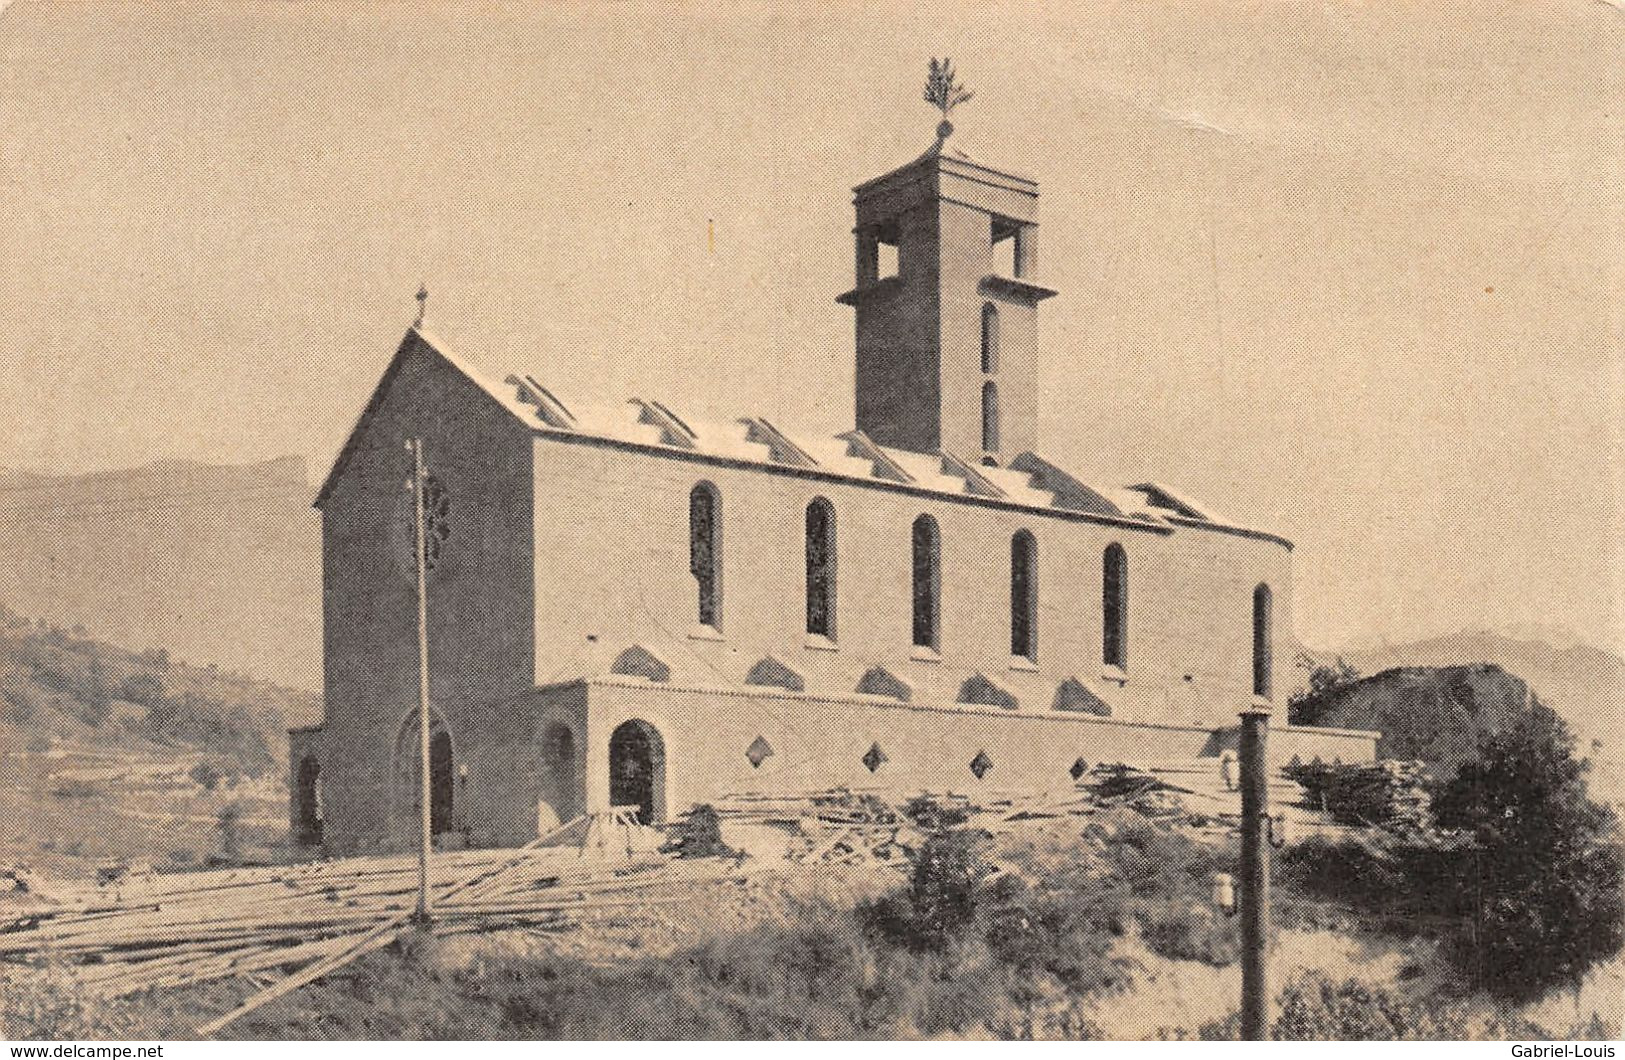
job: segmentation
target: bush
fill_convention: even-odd
[[[1625,871],[1618,823],[1611,811],[1589,799],[1584,780],[1587,764],[1573,758],[1574,741],[1565,724],[1550,709],[1539,705],[1512,729],[1486,737],[1478,760],[1466,763],[1434,798],[1438,824],[1470,838],[1473,866],[1461,898],[1471,915],[1455,941],[1456,958],[1474,981],[1497,993],[1518,999],[1535,997],[1558,985],[1577,984],[1589,968],[1625,947]]]
[[[1027,980],[1049,975],[1074,995],[1085,995],[1125,985],[1128,977],[1121,963],[1109,956],[1115,936],[1121,933],[1122,921],[1103,913],[1102,907],[1058,894],[1024,891],[1004,894],[987,917],[986,941],[990,951],[999,961]]]
[[[1585,764],[1575,761],[1567,728],[1549,709],[1537,706],[1524,720],[1507,731],[1485,737],[1478,760],[1464,763],[1456,776],[1437,791],[1432,806],[1443,836],[1332,841],[1315,838],[1296,845],[1283,858],[1287,870],[1307,891],[1346,902],[1404,925],[1441,930],[1453,961],[1471,984],[1514,1001],[1531,1000],[1558,986],[1577,984],[1587,970],[1625,946],[1625,875],[1617,823],[1609,811],[1588,799],[1583,782]]]
[[[1386,991],[1352,979],[1336,984],[1323,978],[1312,978],[1287,987],[1280,996],[1272,1037],[1276,1040],[1307,1041],[1388,1041],[1430,1037],[1414,1010],[1400,1003]]]
[[[1316,724],[1323,699],[1340,688],[1358,681],[1361,676],[1359,671],[1340,656],[1330,665],[1317,664],[1307,653],[1300,652],[1294,662],[1296,667],[1307,672],[1308,688],[1292,693],[1288,699],[1288,724],[1309,726]]]
[[[728,857],[742,858],[743,854],[727,845],[722,837],[719,817],[714,807],[708,804],[702,804],[691,810],[673,829],[673,838],[661,848],[662,852],[673,853],[680,858]]]
[[[1563,1029],[1545,1027],[1498,1010],[1482,1011],[1466,1001],[1434,998],[1412,1002],[1385,989],[1352,978],[1336,982],[1319,973],[1310,973],[1288,984],[1278,996],[1270,1036],[1277,1041],[1504,1040],[1527,1039],[1613,1040],[1620,1029],[1596,1013]],[[1239,1036],[1239,1014],[1233,1013],[1226,1018],[1203,1024],[1198,1033],[1203,1040],[1236,1040]]]
[[[934,834],[927,839],[914,866],[906,891],[860,907],[860,917],[875,931],[888,941],[914,950],[939,951],[945,948],[974,921],[983,886],[994,870],[985,857],[989,840],[984,832],[952,830]]]
[[[960,806],[946,805],[930,795],[922,794],[912,799],[902,807],[902,814],[924,830],[933,832],[951,829],[963,824],[969,817],[968,809]]]
[[[199,761],[188,773],[189,777],[198,785],[208,791],[214,791],[226,775],[215,765],[208,761]]]

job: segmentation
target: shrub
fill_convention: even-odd
[[[1001,901],[987,916],[986,940],[991,954],[1026,980],[1048,975],[1074,995],[1084,995],[1125,985],[1129,976],[1121,962],[1109,956],[1115,936],[1121,933],[1122,922],[1098,904],[1076,900],[1075,896],[1025,891],[1000,895]]]
[[[197,763],[188,773],[189,777],[196,783],[207,791],[214,791],[226,775],[214,764],[205,760]]]
[[[1423,1029],[1415,1011],[1399,1003],[1388,991],[1351,979],[1337,984],[1323,978],[1311,978],[1287,987],[1280,996],[1272,1037],[1276,1040],[1309,1041],[1389,1041],[1432,1036],[1416,1033]]]
[[[1625,946],[1625,875],[1617,823],[1610,811],[1588,799],[1583,780],[1585,766],[1572,757],[1572,739],[1562,721],[1538,704],[1520,724],[1484,739],[1479,760],[1467,762],[1434,796],[1434,811],[1443,836],[1332,841],[1313,838],[1289,850],[1282,861],[1304,889],[1388,916],[1394,923],[1437,928],[1445,935],[1449,955],[1470,983],[1516,1002],[1535,998],[1555,987],[1577,983],[1587,970]]]
[[[1467,762],[1436,795],[1434,804],[1439,826],[1460,832],[1471,840],[1472,873],[1463,873],[1461,903],[1470,915],[1454,942],[1457,959],[1474,981],[1497,993],[1516,998],[1533,998],[1561,984],[1577,984],[1588,968],[1618,952],[1625,943],[1625,871],[1618,823],[1611,811],[1589,799],[1584,780],[1587,764],[1573,758],[1574,739],[1556,713],[1538,704],[1518,725],[1485,738],[1478,761]]]
[[[1294,725],[1314,725],[1318,719],[1323,700],[1338,689],[1359,680],[1360,672],[1339,655],[1333,664],[1318,664],[1306,653],[1300,652],[1294,661],[1295,667],[1308,673],[1307,688],[1293,693],[1288,697],[1288,721]]]
[[[926,831],[942,831],[957,827],[969,819],[968,809],[960,806],[946,805],[929,794],[922,794],[912,799],[902,807],[902,814]]]
[[[986,857],[988,838],[984,832],[953,830],[932,834],[921,848],[906,891],[860,907],[861,918],[887,941],[916,950],[939,951],[947,947],[975,919],[980,892],[993,870]]]
[[[1356,826],[1376,826],[1402,832],[1426,831],[1432,825],[1423,762],[1384,762],[1335,765],[1293,763],[1282,769],[1285,774],[1304,788],[1310,805],[1320,808],[1339,823]]]
[[[737,858],[743,857],[742,853],[728,846],[722,838],[719,817],[714,807],[707,803],[694,807],[675,827],[673,838],[661,848],[662,852],[673,853],[680,858],[730,857]]]
[[[1335,981],[1320,973],[1309,973],[1288,984],[1278,996],[1270,1036],[1277,1041],[1497,1040],[1533,1039],[1612,1040],[1619,1034],[1619,1026],[1594,1012],[1590,1017],[1577,1019],[1567,1028],[1545,1027],[1496,1007],[1486,1010],[1466,1000],[1429,999],[1411,1002],[1381,987],[1354,979]],[[1239,1036],[1239,1014],[1235,1014],[1201,1025],[1197,1035],[1204,1040],[1236,1040]]]
[[[103,790],[94,784],[82,779],[69,777],[59,780],[52,789],[52,793],[55,797],[63,799],[78,799],[98,797],[104,794]]]

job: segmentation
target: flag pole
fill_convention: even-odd
[[[432,842],[430,718],[426,582],[425,472],[422,439],[414,438],[408,443],[413,455],[414,526],[416,582],[419,718],[420,811],[419,878],[416,918],[421,921],[430,920],[429,864]]]

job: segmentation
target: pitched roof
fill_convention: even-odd
[[[776,468],[930,494],[977,499],[980,503],[1041,511],[1165,533],[1182,524],[1260,537],[1291,546],[1285,539],[1212,516],[1206,508],[1162,485],[1147,483],[1134,486],[1087,484],[1035,453],[1022,453],[1003,467],[989,467],[947,451],[921,453],[881,446],[856,429],[839,435],[793,434],[759,415],[719,421],[680,414],[656,399],[636,397],[615,406],[566,402],[527,372],[509,373],[501,382],[450,352],[444,343],[418,327],[404,337],[316,498],[318,508],[328,496],[405,359],[418,347],[432,352],[494,400],[525,429],[542,436],[599,441],[662,452]]]

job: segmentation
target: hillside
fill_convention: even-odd
[[[1379,758],[1424,761],[1451,769],[1472,756],[1481,736],[1507,728],[1533,702],[1527,683],[1492,664],[1440,667],[1415,666],[1395,668],[1346,684],[1295,705],[1294,714],[1299,723],[1344,728],[1375,729],[1384,733],[1377,747]]]
[[[210,667],[196,667],[174,661],[162,650],[136,653],[90,637],[81,627],[70,631],[27,620],[0,606],[0,755],[67,745],[131,752],[192,752],[214,756],[221,771],[257,775],[278,771],[286,755],[286,729],[319,719],[318,696]]]
[[[1603,741],[1602,756],[1616,764],[1625,759],[1625,660],[1606,650],[1579,641],[1557,629],[1528,629],[1504,632],[1470,630],[1410,643],[1384,645],[1333,652],[1309,649],[1305,652],[1317,663],[1328,663],[1340,656],[1365,676],[1403,667],[1448,667],[1484,664],[1496,666],[1527,681],[1541,701],[1562,715],[1586,749],[1594,739]]]
[[[122,646],[165,649],[173,658],[209,662],[291,686],[316,689],[320,684],[321,618],[319,517],[309,504],[314,493],[301,458],[288,457],[250,465],[228,467],[172,460],[139,468],[74,476],[0,470],[0,528],[7,545],[0,559],[0,604],[67,629],[83,624]]]

